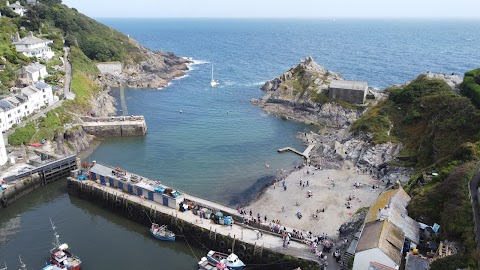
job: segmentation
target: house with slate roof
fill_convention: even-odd
[[[23,84],[32,84],[44,79],[48,74],[46,68],[46,66],[41,64],[37,62],[38,63],[32,63],[24,67],[20,70],[20,80],[21,80]]]
[[[52,40],[44,39],[39,38],[34,36],[32,32],[29,32],[28,36],[19,40],[17,34],[17,40],[13,42],[16,48],[17,52],[22,53],[28,57],[34,57],[41,58],[45,60],[49,60],[54,57],[54,53],[48,45],[54,42]]]
[[[10,4],[9,1],[6,1],[6,6],[8,6],[14,12],[20,16],[24,16],[24,15],[26,11],[25,7],[24,7],[21,5],[20,5],[19,1],[14,2],[16,3]]]

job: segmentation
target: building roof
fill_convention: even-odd
[[[12,109],[16,107],[12,104],[5,98],[5,99],[0,100],[0,108],[4,110],[5,111],[11,110]]]
[[[33,73],[41,70],[46,68],[47,67],[43,65],[37,62],[38,63],[33,63],[28,65],[24,67],[25,71],[29,73]]]
[[[373,262],[372,260],[369,265],[368,270],[397,270],[397,269],[389,267],[389,266],[384,265],[377,262]]]
[[[52,86],[50,86],[50,85],[44,82],[40,81],[34,84],[34,86],[38,89],[40,90],[45,89]]]
[[[357,250],[357,254],[359,252],[376,248],[380,249],[383,252],[393,261],[398,265],[400,265],[402,254],[401,252],[403,247],[404,239],[404,235],[403,231],[392,223],[385,220],[386,221],[377,221],[366,223],[364,227],[363,231],[358,243]]]
[[[13,105],[13,107],[11,108],[13,108],[21,104],[21,100],[20,100],[15,96],[11,96],[9,97],[8,97],[4,100],[7,100],[9,103]]]
[[[28,86],[26,87],[21,89],[21,93],[27,96],[28,97],[32,96],[33,95],[37,94],[38,90],[34,87],[32,86]]]
[[[359,90],[364,91],[368,89],[368,84],[365,82],[356,81],[338,80],[332,80],[330,84],[330,88],[348,89],[353,90]]]
[[[24,9],[24,7],[19,4],[15,3],[11,4],[8,6],[13,9],[22,8]]]
[[[406,208],[411,199],[409,195],[400,187],[399,189],[389,190],[379,195],[379,196],[369,209],[365,219],[365,223],[371,222],[377,220],[387,219],[401,229],[404,233],[406,238],[417,244],[419,243],[419,223],[408,216],[408,213]]]
[[[30,31],[29,35],[15,42],[12,43],[15,45],[31,45],[40,43],[51,42],[51,40],[43,39],[33,36],[33,33],[31,32]]]
[[[430,268],[430,263],[429,259],[422,256],[416,255],[409,253],[406,257],[405,270],[429,270]]]

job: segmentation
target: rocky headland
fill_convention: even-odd
[[[102,84],[111,87],[117,87],[124,86],[134,88],[162,88],[168,85],[171,80],[177,78],[184,76],[188,70],[188,64],[192,62],[187,59],[179,57],[170,52],[166,53],[160,50],[158,51],[153,51],[138,44],[137,45],[145,60],[138,63],[128,63],[124,65],[122,73],[116,74],[106,73],[101,79]]]
[[[370,107],[386,98],[385,94],[369,89],[367,94],[368,102],[364,105],[349,104],[343,101],[328,99],[328,90],[330,83],[334,80],[344,80],[341,76],[318,65],[312,57],[308,57],[299,64],[278,77],[266,82],[262,87],[266,95],[260,99],[252,99],[251,102],[260,106],[267,112],[283,118],[319,126],[318,132],[298,133],[297,137],[304,141],[305,145],[314,144],[316,148],[310,153],[311,165],[327,169],[335,169],[340,170],[345,167],[348,161],[360,171],[370,174],[376,179],[386,182],[400,181],[405,183],[409,179],[410,169],[402,167],[398,167],[389,165],[403,148],[401,144],[391,142],[380,144],[373,143],[371,135],[364,132],[355,132],[351,130],[352,124],[364,114]]]

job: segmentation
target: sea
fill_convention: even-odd
[[[462,75],[465,71],[480,67],[480,20],[377,20],[249,19],[105,19],[99,21],[129,36],[148,48],[170,52],[194,60],[187,75],[173,81],[164,89],[112,89],[112,95],[119,99],[125,97],[126,108],[117,104],[119,115],[145,115],[149,132],[145,137],[104,139],[86,160],[113,165],[162,182],[179,190],[233,207],[245,204],[256,198],[261,190],[284,170],[288,171],[302,163],[301,158],[289,153],[278,153],[277,149],[288,146],[303,150],[304,146],[295,136],[297,132],[315,131],[318,127],[287,121],[265,113],[249,101],[253,98],[260,98],[263,94],[260,88],[264,82],[280,75],[308,56],[312,56],[318,64],[348,80],[360,80],[381,91],[391,85],[405,83],[428,71],[438,73]],[[61,239],[69,244],[72,251],[83,259],[82,269],[195,269],[197,259],[205,256],[206,250],[190,247],[182,240],[172,243],[160,242],[149,236],[148,229],[87,201],[67,195],[65,181],[59,181],[33,192],[6,208],[0,210],[0,267],[4,260],[9,268],[19,267],[19,255],[29,269],[39,269],[46,263],[53,238],[53,233],[49,218],[54,222]],[[215,88],[210,87],[212,68],[219,85]]]

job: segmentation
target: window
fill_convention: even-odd
[[[8,114],[8,118],[12,117],[11,116],[11,114]]]
[[[25,105],[25,109],[29,108],[28,107],[28,105]]]

